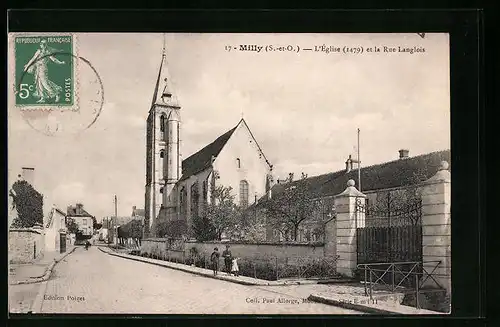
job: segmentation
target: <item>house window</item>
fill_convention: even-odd
[[[242,207],[246,207],[248,206],[249,190],[249,185],[247,181],[246,180],[242,180],[241,182],[240,180],[240,204]]]
[[[239,158],[236,159],[237,163],[237,168],[241,168],[241,162]]]
[[[87,219],[83,219],[83,225],[87,225]]]

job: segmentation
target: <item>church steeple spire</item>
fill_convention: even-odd
[[[155,86],[152,103],[152,108],[156,105],[162,106],[166,106],[176,108],[180,108],[178,101],[176,97],[172,91],[171,80],[170,80],[167,67],[168,67],[166,56],[166,45],[165,34],[163,38],[162,59],[160,65],[158,76]]]

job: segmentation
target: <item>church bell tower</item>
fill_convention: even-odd
[[[151,106],[147,120],[146,146],[147,150],[146,159],[145,214],[145,220],[144,237],[156,237],[154,227],[161,209],[165,211],[166,215],[171,217],[176,214],[176,205],[175,186],[180,177],[181,172],[180,129],[181,118],[180,113],[181,108],[173,92],[168,74],[165,48],[164,44],[161,62],[152,100]]]

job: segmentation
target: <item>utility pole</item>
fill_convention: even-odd
[[[358,169],[358,189],[361,193],[361,179],[360,168],[361,164],[360,155],[360,130],[358,127],[357,132],[357,149],[358,155],[357,153]]]

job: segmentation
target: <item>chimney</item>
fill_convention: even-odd
[[[34,168],[27,167],[23,167],[22,169],[22,173],[21,175],[22,179],[29,183],[30,185],[34,187]]]
[[[82,214],[83,210],[83,204],[79,203],[77,203],[76,206],[76,214],[78,215]]]
[[[403,159],[408,158],[409,154],[409,150],[405,149],[400,149],[399,152],[399,159]]]

